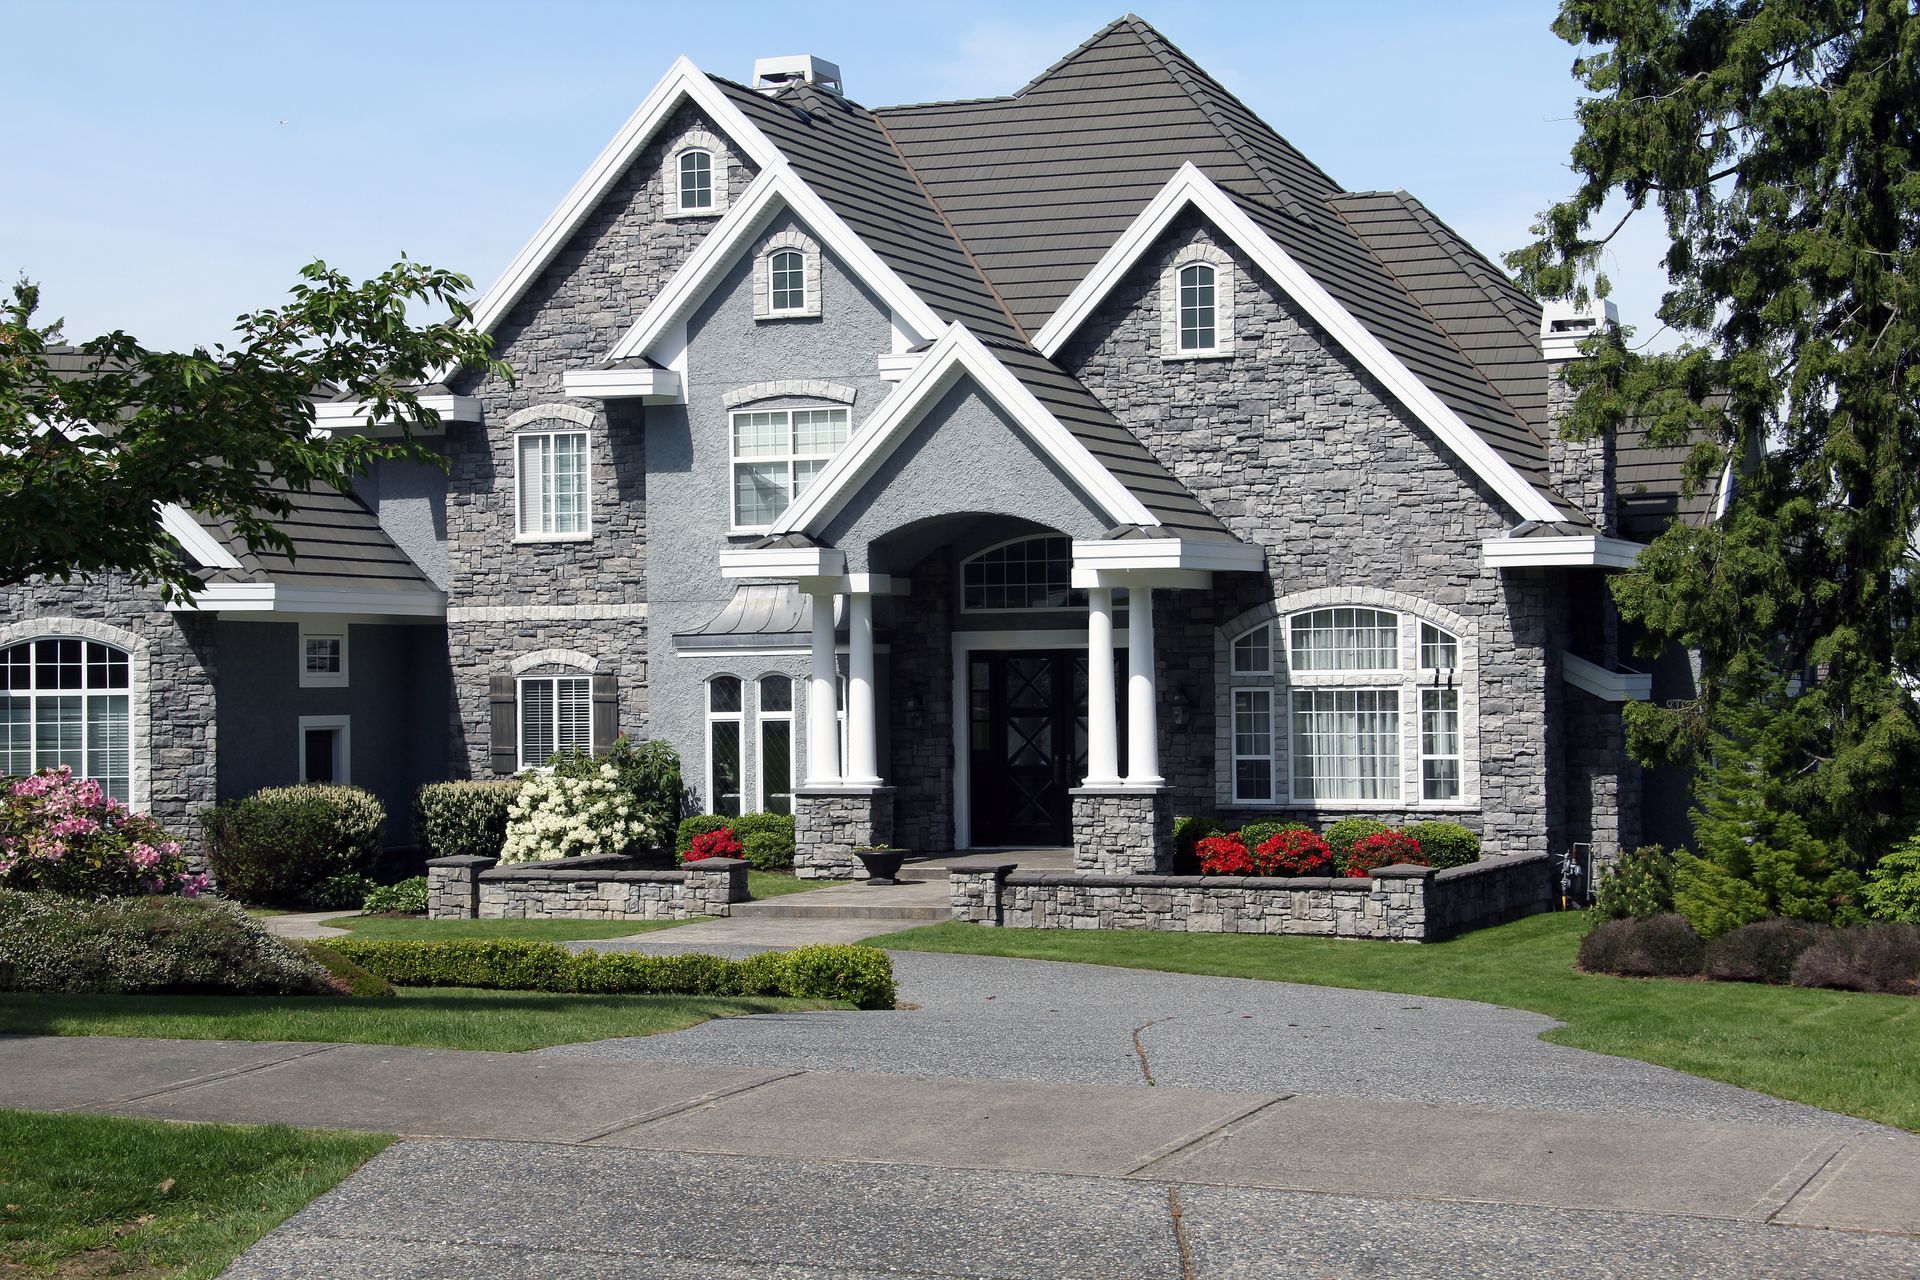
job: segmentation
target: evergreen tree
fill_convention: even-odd
[[[1836,869],[1868,866],[1915,825],[1905,786],[1920,764],[1920,634],[1914,627],[1915,528],[1920,527],[1920,86],[1920,23],[1911,0],[1565,0],[1553,29],[1579,50],[1573,72],[1586,89],[1572,161],[1577,190],[1542,216],[1536,242],[1507,260],[1542,296],[1605,295],[1604,248],[1627,220],[1657,210],[1671,239],[1660,319],[1683,339],[1676,351],[1648,354],[1616,330],[1597,335],[1567,376],[1577,395],[1566,433],[1586,438],[1636,418],[1656,444],[1691,446],[1687,483],[1705,490],[1730,471],[1740,476],[1724,518],[1704,528],[1675,522],[1613,586],[1622,615],[1642,625],[1654,647],[1678,643],[1700,653],[1700,697],[1688,707],[1629,706],[1629,738],[1642,760],[1695,762],[1702,840],[1714,867],[1761,890],[1773,910],[1822,899]]]

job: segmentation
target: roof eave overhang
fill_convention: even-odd
[[[671,369],[650,367],[642,369],[577,369],[564,371],[563,380],[564,393],[569,397],[606,400],[635,399],[654,404],[680,403],[682,399],[682,381],[679,373]]]
[[[1494,569],[1557,567],[1616,569],[1632,568],[1645,548],[1643,544],[1597,535],[1489,538],[1482,542],[1482,558],[1485,565]]]
[[[404,428],[392,416],[376,417],[372,406],[360,401],[317,402],[314,407],[316,431],[332,434],[400,434]],[[433,411],[438,417],[437,423],[420,422],[412,424],[412,432],[422,435],[438,434],[450,423],[474,424],[482,421],[482,405],[477,397],[449,394],[420,396],[418,401],[420,408]]]
[[[445,618],[446,594],[432,589],[387,591],[366,589],[309,587],[271,583],[215,583],[192,595],[191,599],[167,604],[170,612],[303,615],[308,614],[344,614],[398,618]]]
[[[1221,538],[1153,538],[1074,540],[1073,545],[1072,585],[1078,588],[1122,587],[1129,586],[1203,587],[1219,572],[1262,572],[1265,568],[1264,549],[1249,543]]]
[[[1562,652],[1562,674],[1567,683],[1605,701],[1617,703],[1648,700],[1652,695],[1652,677],[1649,673],[1610,669],[1568,652]]]

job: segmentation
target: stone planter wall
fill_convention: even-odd
[[[732,903],[747,900],[747,862],[735,859],[709,859],[674,870],[640,869],[632,860],[620,858],[579,858],[501,867],[492,859],[461,857],[429,861],[429,918],[624,920],[628,919],[678,919],[730,915]]]
[[[1076,871],[1112,875],[1154,875],[1171,871],[1173,851],[1172,829],[1174,817],[1171,793],[1166,787],[1153,790],[1079,787],[1071,790],[1072,828]]]
[[[956,867],[950,877],[951,910],[956,921],[1018,928],[1138,929],[1175,932],[1254,933],[1425,942],[1548,909],[1552,904],[1553,862],[1545,853],[1508,858],[1493,858],[1445,871],[1409,866],[1384,867],[1368,878],[1193,877],[1020,872],[1012,861]]]
[[[866,789],[804,788],[793,794],[796,846],[794,873],[800,879],[864,880],[868,874],[851,851],[857,847],[892,844],[893,834],[894,793],[891,788]]]

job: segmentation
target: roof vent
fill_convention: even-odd
[[[753,87],[756,91],[771,94],[793,84],[809,84],[839,95],[844,93],[839,65],[811,55],[790,55],[758,59],[754,64]]]
[[[1598,330],[1601,322],[1618,325],[1618,311],[1613,301],[1591,298],[1583,307],[1568,301],[1549,301],[1542,305],[1542,354],[1547,361],[1562,361],[1580,358],[1579,344]]]

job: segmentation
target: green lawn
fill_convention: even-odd
[[[326,921],[329,926],[351,930],[355,937],[370,940],[409,940],[430,941],[509,938],[559,942],[614,938],[674,927],[692,920],[627,920],[623,921],[475,919],[432,920],[415,916],[347,916]]]
[[[1105,931],[1002,929],[954,923],[903,931],[867,940],[888,949],[978,953],[1254,978],[1483,1001],[1547,1014],[1568,1024],[1544,1036],[1556,1043],[1649,1062],[1906,1129],[1920,1131],[1920,998],[1698,981],[1621,979],[1585,974],[1572,967],[1585,915],[1563,913],[1538,916],[1437,944],[1416,946],[1310,938]]]
[[[108,1275],[214,1277],[239,1253],[388,1145],[390,1137],[276,1127],[177,1125],[154,1121],[91,1116],[0,1111],[0,1277]]]
[[[680,1029],[712,1018],[771,1012],[849,1007],[839,1003],[772,998],[557,994],[448,988],[401,988],[394,998],[0,994],[0,1032],[52,1035],[95,1035],[168,1038],[382,1043],[471,1050],[516,1051],[616,1037],[639,1036]]]
[[[770,898],[827,887],[836,882],[824,880],[802,880],[789,874],[759,871],[749,869],[748,874],[749,895],[755,899]]]

